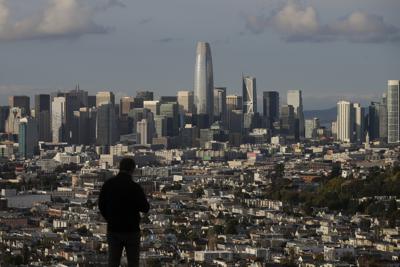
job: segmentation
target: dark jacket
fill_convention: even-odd
[[[146,197],[140,185],[134,182],[129,174],[125,173],[119,173],[119,174],[105,182],[102,187],[99,198],[99,208],[102,215],[108,223],[107,228],[109,232],[139,232],[140,216],[139,212],[148,212],[150,207]]]

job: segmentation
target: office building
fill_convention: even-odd
[[[159,138],[162,137],[166,137],[167,135],[167,117],[163,115],[158,115],[154,116],[155,133],[155,137]]]
[[[388,83],[387,101],[388,121],[388,144],[400,143],[400,80],[389,80]]]
[[[66,106],[66,98],[64,97],[54,97],[52,102],[51,111],[51,121],[52,135],[52,139],[53,143],[58,143],[67,141],[66,140],[66,111],[67,113]]]
[[[153,113],[154,117],[155,115],[159,115],[160,113],[160,101],[144,101],[143,103],[143,107],[150,110]]]
[[[104,104],[104,103],[97,108],[96,131],[96,140],[98,145],[107,146],[114,145],[119,139],[119,133],[117,127],[117,120],[114,105],[111,103]]]
[[[180,123],[179,116],[179,107],[177,103],[175,102],[172,102],[168,103],[164,103],[160,105],[160,115],[162,115],[166,117],[167,123],[167,136],[178,136],[179,132],[179,127]]]
[[[24,110],[18,107],[12,107],[10,109],[8,118],[6,122],[6,133],[11,134],[17,135],[19,132],[19,126],[20,120],[23,116],[22,117],[23,111]]]
[[[365,126],[364,120],[365,122],[364,108],[358,103],[353,103],[354,124],[353,129],[354,133],[353,131],[354,138],[353,136],[354,141],[360,143],[364,142],[365,136],[364,132],[365,132]],[[379,122],[378,123],[378,135],[379,133]],[[379,120],[379,116],[378,119]]]
[[[121,117],[124,115],[128,115],[130,111],[134,108],[134,98],[129,96],[125,96],[120,98],[120,102],[119,109],[120,113],[119,113]]]
[[[337,119],[336,124],[337,140],[344,142],[350,143],[353,142],[354,138],[354,111],[352,103],[348,101],[339,101],[337,104]]]
[[[73,113],[75,118],[74,121],[75,127],[77,130],[72,138],[72,143],[82,145],[92,145],[96,143],[96,109],[87,107],[83,107]]]
[[[85,107],[87,107],[89,103],[88,96],[88,92],[80,89],[79,85],[77,85],[74,90],[69,91],[68,94],[76,98],[78,102],[78,108]]]
[[[278,122],[279,120],[279,100],[279,93],[275,91],[267,91],[263,92],[263,115],[265,124],[265,128],[266,128],[272,131],[274,122]]]
[[[35,116],[38,126],[38,135],[39,141],[42,141],[49,142],[52,140],[51,127],[51,122],[50,95],[48,94],[38,94],[40,95],[35,95]]]
[[[296,118],[294,110],[294,107],[291,105],[283,105],[280,110],[280,134],[285,137],[287,141],[291,143],[295,141],[299,141],[297,140],[296,131]]]
[[[0,133],[4,133],[6,130],[6,122],[8,118],[10,111],[10,110],[9,106],[0,106]]]
[[[227,111],[226,96],[226,88],[224,87],[218,87],[214,88],[214,101],[213,99],[214,105],[214,119],[217,121],[221,121],[224,126],[226,126]]]
[[[204,122],[208,122],[208,126],[210,125],[213,119],[213,111],[214,107],[213,100],[214,99],[213,94],[214,87],[213,76],[213,72],[211,52],[209,44],[204,42],[198,42],[196,52],[196,59],[194,77],[194,103],[196,114],[199,118],[198,117],[198,121]],[[207,125],[203,125],[206,129]],[[201,127],[203,128],[202,124]]]
[[[243,114],[248,114],[252,113],[253,114],[257,112],[257,96],[256,85],[256,81],[255,77],[248,76],[244,76],[243,78],[242,76],[242,86],[243,106]]]
[[[18,138],[19,148],[18,147],[20,157],[27,159],[32,158],[38,151],[38,126],[36,122],[36,119],[31,117],[25,117],[20,119],[19,130],[19,134]]]
[[[16,107],[21,109],[21,112],[22,116],[29,116],[30,114],[30,98],[27,96],[10,96],[8,99],[9,107],[12,108]]]
[[[300,90],[289,90],[287,94],[287,104],[293,106],[296,122],[295,135],[299,137],[300,139],[304,137],[304,117],[303,110],[302,91]]]
[[[98,107],[103,104],[106,104],[111,103],[114,107],[115,103],[115,96],[113,92],[109,92],[107,91],[105,92],[98,92],[96,95],[96,107]]]
[[[179,105],[180,112],[183,113],[193,113],[194,103],[194,95],[192,91],[178,91],[177,94],[177,101]]]
[[[382,111],[381,110],[381,103],[377,102],[371,102],[370,106],[368,108],[368,116],[367,121],[368,123],[367,128],[370,141],[371,140],[376,140],[380,139],[380,115]]]
[[[382,96],[382,101],[380,105],[379,122],[380,120],[379,129],[379,136],[381,141],[386,142],[387,142],[388,134],[388,118],[387,99],[387,95],[385,92]]]
[[[314,119],[309,119],[305,120],[305,138],[308,139],[315,139],[317,136],[317,131],[320,126],[319,119],[317,118],[312,118]]]

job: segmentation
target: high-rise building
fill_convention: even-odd
[[[221,121],[224,126],[226,126],[226,121],[227,113],[226,115],[227,110],[226,97],[226,87],[217,87],[215,88],[214,89],[214,101],[213,99],[214,105],[214,116],[215,120],[220,121]]]
[[[164,103],[160,105],[160,115],[162,115],[166,117],[167,123],[167,136],[177,136],[179,133],[179,107],[177,103],[175,102],[171,102],[169,103]]]
[[[136,98],[140,98],[144,100],[142,101],[153,101],[154,99],[154,93],[152,91],[140,90],[141,91],[137,91],[136,96]]]
[[[181,113],[193,113],[194,103],[194,96],[193,91],[178,91],[177,94],[177,99]]]
[[[159,115],[160,113],[160,102],[158,101],[144,101],[143,103],[143,107],[150,110],[153,114],[155,117],[155,115]]]
[[[315,139],[317,136],[317,130],[320,126],[319,120],[318,118],[314,118],[312,119],[306,119],[305,122],[305,138],[308,139]]]
[[[10,96],[8,100],[10,109],[11,108],[16,107],[21,109],[22,113],[22,116],[30,115],[30,98],[27,96]]]
[[[96,143],[96,109],[86,107],[82,107],[78,111],[74,111],[74,123],[77,130],[75,134],[72,139],[72,144],[87,145],[92,145]]]
[[[97,144],[100,145],[107,146],[114,145],[119,139],[115,109],[114,105],[111,103],[105,103],[107,104],[102,104],[97,108],[96,131],[96,136]]]
[[[229,95],[226,97],[227,119],[226,117],[227,125],[227,129],[232,130],[234,125],[230,124],[237,120],[235,119],[238,117],[237,114],[233,115],[233,111],[236,110],[242,110],[243,104],[243,100],[242,96],[236,95]],[[240,133],[242,130],[243,124],[243,120],[240,124],[241,128],[240,129]],[[243,118],[243,111],[240,116],[242,120]],[[231,118],[233,116],[236,118]],[[236,124],[238,123],[233,123]]]
[[[263,115],[265,123],[265,127],[272,130],[273,128],[273,123],[279,121],[279,92],[273,91],[266,91],[264,92],[263,93]]]
[[[129,114],[130,110],[131,110],[135,107],[133,107],[134,103],[134,98],[129,96],[125,96],[120,98],[120,107],[119,105],[120,111],[120,116],[127,115]]]
[[[252,113],[253,114],[257,112],[257,98],[256,85],[256,81],[255,77],[248,76],[244,76],[243,78],[242,76],[242,85],[243,105],[243,113],[246,114]]]
[[[380,121],[381,107],[381,103],[377,102],[371,102],[370,106],[368,108],[368,121],[367,119],[368,125],[368,131],[369,139],[372,140],[378,140],[380,137],[379,133],[380,131]]]
[[[213,119],[213,111],[214,107],[213,100],[213,89],[214,91],[213,73],[212,60],[210,47],[209,43],[203,42],[198,42],[196,52],[196,59],[194,77],[194,104],[197,116],[199,117],[203,117],[206,119],[198,118],[199,121],[208,120],[208,126],[210,125]]]
[[[19,147],[19,153],[20,157],[26,158],[32,158],[36,153],[37,155],[38,147],[38,129],[36,121],[36,119],[31,117],[25,117],[20,120],[19,129],[19,135],[18,139]]]
[[[389,80],[388,83],[387,101],[388,121],[388,143],[391,144],[400,142],[400,80]]]
[[[344,142],[350,143],[353,142],[354,138],[354,111],[352,103],[348,101],[339,101],[337,104],[337,120],[336,122],[337,140]]]
[[[295,130],[296,126],[296,120],[295,116],[294,107],[291,105],[283,105],[280,110],[280,134],[281,134],[286,137],[287,141],[292,142],[297,141],[296,138],[296,134]]]
[[[18,107],[12,107],[14,108],[10,108],[10,110],[8,118],[6,122],[6,133],[13,134],[18,134],[19,132],[19,126],[20,120],[23,116],[22,117],[23,111],[24,110]]]
[[[137,122],[137,127],[136,125],[137,133],[137,143],[140,144],[145,145],[152,144],[152,141],[155,134],[155,131],[154,118],[152,113],[147,114],[149,115],[148,119],[141,119],[143,120]]]
[[[365,128],[364,123],[364,108],[358,103],[353,103],[354,121],[353,132],[354,130],[353,135],[354,135],[353,140],[359,143],[361,143],[363,142],[365,138],[364,137]]]
[[[38,94],[40,95],[35,95],[35,116],[38,126],[38,137],[40,141],[44,141],[48,142],[52,140],[51,127],[51,122],[50,95],[48,94]]]
[[[379,122],[380,120],[379,128],[379,132],[380,140],[384,142],[387,142],[388,134],[388,119],[387,100],[387,95],[385,92],[382,96],[382,101],[380,105]]]
[[[113,92],[109,92],[107,91],[105,92],[98,92],[96,95],[96,107],[98,107],[103,104],[105,104],[112,103],[113,107],[115,104],[115,96]]]
[[[302,91],[300,90],[289,90],[287,94],[287,104],[293,106],[295,115],[295,119],[297,120],[296,124],[295,135],[297,135],[301,138],[304,137],[304,119],[303,108]]]
[[[66,98],[64,97],[54,97],[52,102],[51,111],[51,119],[52,137],[52,141],[55,143],[65,142],[66,138],[65,126],[66,122]]]
[[[77,85],[74,90],[69,91],[68,93],[70,96],[74,96],[77,100],[78,102],[79,108],[83,107],[87,107],[89,103],[88,100],[88,92],[80,89],[79,85]]]
[[[8,118],[10,110],[9,106],[0,106],[0,133],[4,133],[6,130],[6,122]]]
[[[162,115],[156,115],[155,117],[154,115],[155,132],[155,136],[158,138],[167,136],[167,117]]]

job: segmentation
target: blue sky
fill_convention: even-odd
[[[4,105],[4,96],[12,94],[30,94],[73,88],[77,82],[84,89],[93,92],[110,89],[122,95],[134,95],[137,89],[153,89],[157,95],[171,95],[182,89],[192,89],[196,41],[210,41],[213,59],[215,86],[227,86],[229,93],[240,93],[242,72],[256,77],[258,94],[265,90],[278,90],[281,94],[282,102],[285,102],[285,92],[290,89],[302,89],[306,109],[319,109],[333,106],[340,97],[365,104],[376,99],[386,90],[387,79],[400,79],[400,0],[305,0],[301,1],[263,0],[103,0],[0,0],[0,96]]]

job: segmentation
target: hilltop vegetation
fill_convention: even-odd
[[[312,189],[300,190],[288,180],[281,180],[273,184],[269,191],[271,197],[285,202],[291,205],[301,205],[307,214],[311,214],[314,208],[328,207],[331,210],[340,211],[348,214],[352,214],[356,212],[364,213],[381,218],[388,219],[391,224],[396,224],[396,218],[400,218],[400,213],[397,208],[397,201],[393,198],[400,198],[400,167],[396,167],[385,170],[374,168],[370,169],[370,173],[366,179],[359,179],[343,178],[339,176],[328,178],[321,181],[317,189]],[[376,196],[391,196],[393,199],[386,199],[376,198]]]

